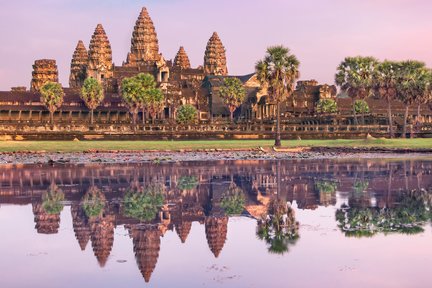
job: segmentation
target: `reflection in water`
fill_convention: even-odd
[[[146,282],[150,281],[152,273],[156,269],[161,248],[161,238],[169,231],[175,231],[182,243],[186,243],[194,222],[204,225],[208,246],[215,258],[220,256],[226,244],[229,218],[234,215],[256,219],[258,237],[265,242],[270,253],[286,254],[300,238],[301,230],[295,216],[295,209],[315,209],[321,206],[337,206],[336,219],[341,232],[348,236],[371,236],[380,233],[421,233],[425,225],[431,221],[432,193],[428,192],[432,186],[432,161],[387,161],[369,160],[342,162],[321,160],[317,161],[246,161],[203,163],[150,164],[97,166],[93,165],[69,166],[52,166],[39,165],[18,167],[12,166],[3,169],[0,175],[0,204],[32,204],[37,233],[54,234],[59,232],[61,211],[64,205],[70,206],[75,236],[81,250],[88,248],[89,241],[100,266],[104,267],[108,261],[113,248],[115,228],[119,226],[125,227],[132,241],[137,265]]]

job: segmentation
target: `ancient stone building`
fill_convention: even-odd
[[[227,233],[228,217],[226,216],[216,217],[212,216],[206,218],[205,223],[205,231],[208,244],[211,251],[217,259],[218,258],[225,244]]]
[[[94,254],[96,257],[100,266],[103,267],[106,265],[108,259],[111,252],[114,240],[115,216],[113,215],[104,215],[106,216],[89,219],[89,223],[91,231],[91,241],[93,249]]]
[[[113,77],[113,73],[112,52],[110,43],[105,31],[102,25],[98,24],[92,37],[90,42],[89,51],[89,61],[87,73],[88,77],[94,78],[101,82],[105,79],[109,79]]]
[[[60,213],[52,214],[47,213],[44,209],[42,203],[32,203],[33,212],[34,216],[34,220],[36,224],[35,227],[37,231],[37,233],[42,234],[57,234],[60,226]]]
[[[35,60],[33,67],[32,78],[30,86],[30,90],[33,92],[38,92],[43,85],[48,82],[58,82],[58,69],[56,64],[56,60],[48,59]]]
[[[87,72],[89,61],[88,53],[84,43],[80,40],[77,45],[72,58],[71,65],[71,69],[69,83],[69,88],[78,88],[82,86],[84,81],[87,77]]]
[[[207,44],[204,59],[204,73],[207,75],[225,76],[228,75],[227,63],[226,56],[226,51],[223,45],[221,40],[215,31],[212,36],[209,40]]]
[[[133,33],[131,41],[131,51],[127,57],[126,66],[140,66],[147,65],[150,63],[155,62],[159,60],[161,56],[159,54],[159,47],[157,35],[153,22],[146,8],[143,8],[136,22]]]
[[[174,60],[174,65],[175,67],[179,67],[182,69],[190,69],[191,67],[190,61],[188,56],[183,46],[181,46]]]
[[[182,243],[185,243],[190,232],[192,226],[192,222],[188,221],[182,221],[182,222],[175,225],[175,229]]]

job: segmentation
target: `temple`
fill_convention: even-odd
[[[196,138],[203,131],[208,138],[235,138],[248,136],[254,138],[273,138],[273,122],[276,117],[276,105],[261,86],[254,73],[238,76],[229,74],[226,49],[218,33],[214,32],[208,41],[204,51],[202,66],[193,67],[188,56],[186,46],[181,46],[173,60],[168,60],[160,53],[158,35],[153,21],[146,8],[142,8],[132,32],[130,50],[121,66],[113,64],[112,49],[108,33],[101,24],[97,24],[87,48],[84,41],[79,40],[72,55],[69,77],[69,88],[64,88],[65,96],[62,106],[54,113],[54,129],[48,125],[49,113],[47,109],[42,103],[39,89],[48,81],[59,82],[59,73],[55,59],[43,59],[34,61],[30,90],[23,86],[12,87],[10,91],[0,92],[0,132],[6,137],[14,138],[19,134],[22,138],[30,140],[43,138],[70,139],[86,134],[96,134],[104,140],[134,132],[130,137],[145,138]],[[353,124],[352,109],[352,99],[338,95],[335,85],[319,84],[316,80],[298,81],[294,94],[282,104],[282,112],[283,120],[282,133],[284,137],[358,137],[366,133],[382,136],[385,131],[387,107],[386,101],[373,97],[367,100],[371,111],[366,117],[365,124],[370,125],[366,132],[360,127],[348,127]],[[153,75],[165,96],[165,108],[154,117],[158,127],[150,126],[151,117],[147,111],[140,111],[138,117],[143,120],[137,132],[130,127],[131,116],[121,96],[121,83],[124,78],[134,76],[140,73],[148,73]],[[234,113],[237,125],[227,130],[226,121],[231,113],[220,97],[218,91],[226,77],[236,77],[242,82],[247,93],[245,101]],[[89,127],[90,112],[80,97],[80,89],[88,76],[96,79],[103,85],[105,97],[103,101],[95,111],[94,127]],[[180,133],[175,124],[176,110],[183,104],[191,104],[197,108],[199,124],[208,124],[185,128],[186,133]],[[337,101],[339,114],[329,116],[319,116],[316,112],[316,103],[322,99],[333,99]],[[404,105],[394,100],[393,107],[396,124],[400,126],[404,112]],[[432,111],[428,105],[424,105],[422,112],[426,122],[432,122]],[[410,115],[415,115],[417,110],[413,106]],[[161,131],[148,136],[149,131]]]

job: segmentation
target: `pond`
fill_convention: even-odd
[[[432,159],[409,159],[250,161],[190,162],[153,164],[79,165],[20,165],[2,166],[0,170],[0,287],[142,287],[429,287],[432,252]]]

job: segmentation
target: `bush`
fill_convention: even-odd
[[[177,112],[177,121],[182,124],[189,124],[195,121],[197,114],[197,109],[193,106],[189,104],[188,104],[180,106]]]
[[[362,114],[369,113],[370,110],[368,105],[366,101],[362,100],[356,100],[354,106],[355,112],[358,114]]]
[[[337,113],[338,110],[336,101],[332,99],[322,99],[318,101],[316,105],[316,109],[317,113],[323,114],[328,113]]]

